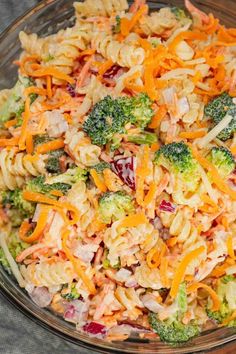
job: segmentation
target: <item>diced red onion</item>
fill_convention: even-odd
[[[70,302],[65,302],[65,307],[64,318],[69,321],[77,324],[78,323],[82,325],[86,322],[88,314],[88,304],[85,302],[81,300],[74,300]]]
[[[88,322],[82,327],[83,331],[90,335],[91,336],[99,338],[104,338],[106,336],[107,332],[107,328],[103,325],[99,323],[95,322]]]
[[[135,288],[138,284],[134,276],[131,276],[125,283],[125,287],[131,288]]]
[[[175,95],[176,91],[174,87],[169,87],[171,88],[164,89],[162,92],[162,96],[163,94],[164,101],[166,105],[173,105],[175,101]]]
[[[53,294],[49,293],[48,289],[45,287],[35,287],[30,293],[29,291],[29,295],[34,302],[40,307],[42,308],[46,307],[51,303],[53,296]]]
[[[159,206],[159,209],[162,211],[173,213],[174,213],[176,208],[175,205],[168,201],[164,200],[162,200]]]
[[[163,306],[158,303],[153,294],[146,294],[140,298],[144,306],[149,310],[155,313],[158,313],[159,310],[164,308],[163,307]]]
[[[189,112],[190,108],[188,101],[189,100],[185,97],[183,97],[179,99],[177,104],[178,106],[178,113],[182,116],[187,113]]]
[[[123,325],[128,326],[132,329],[130,330],[134,332],[145,333],[149,332],[151,331],[147,328],[135,322],[130,320],[131,321],[127,320],[121,320],[123,321],[118,321],[118,325],[121,326]]]
[[[116,173],[121,180],[133,190],[135,190],[136,186],[135,181],[135,161],[134,157],[129,157],[125,158],[121,158],[112,162],[111,161],[111,166],[114,173]]]
[[[71,97],[76,97],[76,94],[75,87],[68,83],[66,88],[68,93],[69,93]]]
[[[117,74],[121,67],[118,65],[114,65],[104,73],[103,77],[106,78],[112,78]]]
[[[74,318],[75,312],[75,307],[72,305],[71,304],[67,310],[66,310],[64,314],[64,318],[70,320]]]

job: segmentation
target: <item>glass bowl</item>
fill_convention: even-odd
[[[222,353],[236,353],[236,328],[222,328],[205,332],[198,337],[183,345],[172,347],[157,340],[143,340],[134,335],[124,342],[106,342],[96,338],[92,338],[84,334],[77,332],[74,326],[56,315],[47,309],[42,309],[36,306],[27,295],[25,291],[19,288],[14,279],[0,267],[0,292],[5,297],[33,320],[54,333],[78,345],[89,349],[93,352],[112,353],[141,353],[145,354],[158,353],[165,354],[190,353],[194,353],[224,346],[220,351]],[[11,87],[15,82],[17,75],[17,69],[13,62],[19,55],[21,50],[18,35],[20,30],[24,30],[28,32],[34,32],[40,35],[46,35],[54,33],[60,29],[73,25],[73,0],[47,0],[42,2],[37,6],[18,19],[1,34],[0,39],[0,89]],[[207,12],[211,12],[216,16],[221,19],[222,23],[230,27],[234,26],[236,15],[236,4],[235,0],[206,0],[204,1],[195,1],[198,7]],[[183,0],[175,0],[171,1],[165,0],[158,1],[148,1],[151,9],[156,9],[166,5],[183,6]],[[231,342],[230,351],[226,350],[225,344]]]

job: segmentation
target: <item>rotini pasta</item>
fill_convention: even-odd
[[[96,4],[91,0],[87,0],[83,3],[79,2],[75,2],[74,5],[77,14],[81,16],[88,16],[86,17],[95,16],[111,16],[112,14],[121,12],[127,10],[128,6],[128,4],[126,0],[110,0],[112,1],[104,0],[99,0]]]

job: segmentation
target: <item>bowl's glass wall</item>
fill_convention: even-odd
[[[101,340],[91,338],[76,331],[73,325],[66,322],[48,310],[38,308],[28,297],[24,291],[18,287],[14,280],[0,267],[0,291],[5,296],[23,311],[40,324],[57,334],[79,345],[92,348],[92,352],[98,351],[102,352],[147,353],[159,353],[163,354],[172,353],[193,353],[219,346],[231,341],[236,340],[236,329],[225,329],[223,328],[203,334],[191,342],[179,347],[172,348],[165,344],[158,341],[142,341],[136,336],[125,342],[108,343]],[[56,32],[60,29],[69,26],[73,23],[73,0],[48,0],[43,2],[20,19],[18,20],[0,36],[0,89],[11,87],[17,76],[17,67],[11,63],[20,55],[20,44],[18,38],[19,31],[24,30],[28,32],[34,32],[44,36]],[[216,16],[221,19],[222,23],[230,27],[234,26],[236,18],[236,0],[203,0],[201,1],[195,1],[199,7],[207,12],[211,12]],[[151,8],[156,9],[167,4],[178,6],[183,6],[183,0],[157,1],[148,1]]]

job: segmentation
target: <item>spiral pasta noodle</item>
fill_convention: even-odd
[[[74,274],[73,269],[71,262],[67,261],[61,262],[63,261],[58,261],[58,262],[50,264],[46,262],[43,262],[35,264],[34,263],[27,266],[23,265],[20,268],[22,274],[24,278],[27,282],[36,286],[42,286],[51,287],[65,284],[70,283],[73,279]]]
[[[0,153],[0,182],[1,188],[13,190],[17,187],[21,187],[25,182],[25,177],[36,176],[43,174],[45,174],[45,169],[44,164],[43,157],[39,156],[32,161],[25,153],[21,152],[17,152],[13,147],[11,150],[3,149]]]
[[[138,316],[142,313],[140,309],[142,309],[143,305],[139,297],[138,291],[134,291],[136,290],[132,288],[125,288],[120,286],[119,285],[115,291],[115,295],[118,300],[126,310],[127,315],[133,320],[136,320]]]
[[[131,68],[132,66],[139,65],[143,63],[145,57],[145,53],[143,48],[134,46],[127,43],[121,43],[115,40],[110,36],[104,33],[98,33],[93,40],[96,50],[106,58],[118,63],[120,66],[125,67]]]
[[[90,143],[83,132],[77,132],[77,130],[73,128],[73,129],[67,131],[66,136],[65,143],[68,144],[68,148],[72,155],[74,156],[75,160],[78,164],[82,164],[85,166],[92,166],[99,162],[98,158],[101,152],[101,149],[97,146]]]
[[[81,16],[88,16],[86,17],[95,16],[110,16],[114,13],[115,13],[127,10],[128,6],[128,4],[126,0],[98,0],[95,4],[93,0],[87,0],[82,3],[83,2],[75,2],[74,5],[77,14]]]

